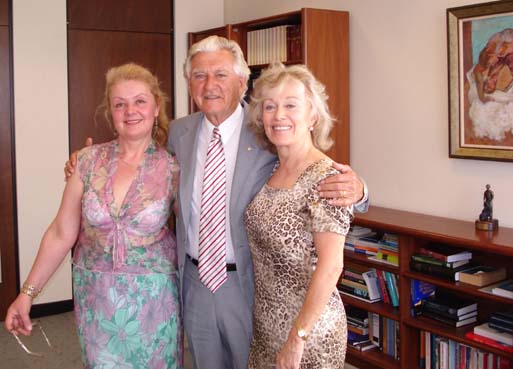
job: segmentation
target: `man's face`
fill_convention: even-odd
[[[216,125],[220,124],[230,116],[235,110],[247,82],[244,78],[237,75],[233,70],[234,59],[231,53],[226,50],[211,52],[201,52],[195,55],[191,61],[191,69],[189,81],[189,89],[191,95],[199,109],[204,113],[209,121]]]

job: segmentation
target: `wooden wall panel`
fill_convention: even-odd
[[[9,0],[0,0],[0,26],[5,26],[9,25]]]
[[[163,89],[168,96],[172,98],[172,74],[173,68],[171,35],[145,33],[92,31],[82,30],[68,30],[69,71],[70,134],[70,147],[72,151],[83,147],[86,137],[93,137],[96,143],[104,142],[113,138],[113,134],[100,114],[96,114],[96,124],[94,123],[96,110],[100,103],[104,93],[105,75],[108,68],[128,62],[136,62],[146,67],[156,74],[161,82]],[[169,101],[168,108],[168,114],[171,119],[171,111],[170,107],[173,101]]]
[[[15,297],[17,293],[17,267],[15,239],[15,209],[13,183],[14,164],[13,159],[13,155],[14,149],[12,143],[11,107],[10,62],[10,46],[9,27],[5,26],[0,26],[0,247],[2,268],[2,281],[0,284],[0,320],[4,319],[8,305]]]
[[[123,31],[169,33],[172,31],[172,6],[173,2],[169,0],[153,0],[149,1],[145,0],[68,0],[67,4],[69,29],[78,29],[113,30]]]

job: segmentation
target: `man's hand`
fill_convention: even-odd
[[[78,150],[76,150],[71,154],[69,159],[65,164],[64,172],[65,176],[65,180],[67,183],[67,180],[71,177],[75,170],[77,162]],[[93,139],[89,136],[86,140],[85,144],[86,148],[87,146],[91,146],[93,143]]]
[[[337,163],[333,163],[333,167],[342,173],[335,175],[326,178],[320,182],[318,188],[321,197],[330,199],[329,203],[336,206],[350,206],[362,200],[364,196],[364,184],[350,166]]]

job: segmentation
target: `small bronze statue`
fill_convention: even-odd
[[[498,229],[498,220],[493,218],[493,204],[494,192],[490,189],[491,185],[487,184],[483,196],[483,209],[479,216],[479,220],[476,220],[475,223],[476,229],[481,230],[492,231]]]

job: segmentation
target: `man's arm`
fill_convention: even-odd
[[[354,206],[354,209],[358,212],[366,212],[369,205],[369,198],[367,184],[354,172],[350,166],[337,163],[333,163],[333,167],[342,173],[328,177],[320,182],[318,188],[321,197],[330,199],[329,203],[336,206]]]
[[[64,170],[65,178],[66,183],[71,176],[72,176],[75,171],[76,166],[77,162],[77,157],[79,150],[75,150],[77,151],[72,152],[68,160],[65,164]],[[90,146],[93,144],[93,140],[91,137],[87,137],[85,144],[85,147]]]

